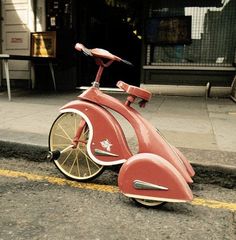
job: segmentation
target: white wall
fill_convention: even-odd
[[[32,0],[1,0],[2,8],[2,15],[3,19],[2,24],[2,40],[3,38],[2,47],[2,53],[10,54],[15,55],[30,55],[30,33],[34,31],[34,16],[33,9]],[[30,79],[30,61],[22,61],[10,60],[9,63],[10,75],[10,79]]]

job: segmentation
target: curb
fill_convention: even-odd
[[[229,188],[231,189],[236,188],[236,167],[224,165],[215,165],[192,162],[191,163],[196,173],[193,179],[195,183],[210,184],[218,185],[219,186]],[[32,161],[39,162],[47,162],[46,158],[48,149],[47,147],[40,146],[20,143],[7,141],[0,141],[0,157],[11,158],[21,158]],[[184,149],[179,149],[182,150]],[[202,150],[197,150],[200,151]]]
[[[1,157],[10,158],[21,158],[32,161],[39,162],[44,162],[48,161],[46,159],[48,148],[46,147],[28,144],[25,144],[16,142],[4,141],[0,141],[0,155]]]
[[[196,174],[193,179],[195,183],[208,184],[212,184],[227,188],[234,189],[236,188],[236,167],[234,167],[223,165],[211,165],[195,163],[191,163],[196,173]]]

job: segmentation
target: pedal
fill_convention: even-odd
[[[60,157],[61,153],[59,150],[55,150],[53,151],[49,151],[46,158],[47,158],[47,160],[51,161],[56,160]]]

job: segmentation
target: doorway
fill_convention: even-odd
[[[79,2],[76,7],[78,10],[77,15],[77,41],[82,43],[89,48],[102,48],[107,50],[116,55],[133,63],[133,67],[121,63],[115,62],[109,68],[105,70],[101,82],[101,87],[115,87],[118,80],[122,80],[130,84],[140,86],[141,57],[141,38],[139,34],[141,26],[142,10],[142,0],[138,4],[136,0],[135,7],[133,1],[105,0],[88,1],[77,1]],[[78,54],[78,73],[77,86],[90,86],[95,76],[97,68],[93,59],[86,58]]]

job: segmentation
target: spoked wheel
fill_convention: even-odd
[[[163,205],[167,202],[165,202],[150,200],[143,199],[133,198],[133,199],[137,204],[147,207],[158,207]]]
[[[96,177],[103,172],[103,166],[99,165],[92,160],[89,156],[86,148],[89,137],[90,132],[89,128],[87,124],[85,124],[80,137],[79,142],[76,148],[69,148],[69,150],[62,153],[58,159],[53,161],[57,167],[63,174],[72,179],[80,181],[84,181],[89,180]],[[77,132],[78,127],[80,123],[83,119],[79,114],[67,112],[62,114],[56,119],[51,128],[49,136],[49,145],[50,151],[58,150],[61,151],[71,145],[74,138]]]

